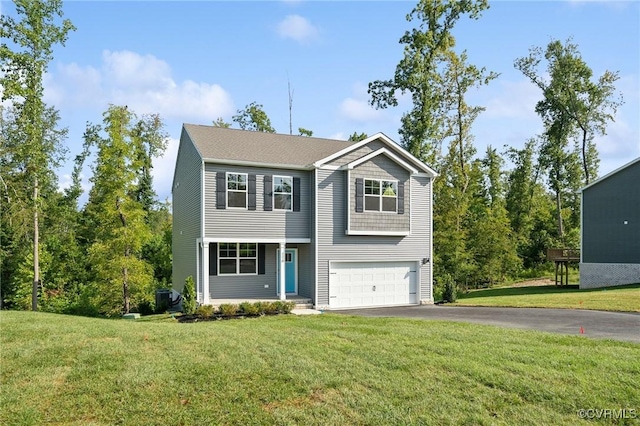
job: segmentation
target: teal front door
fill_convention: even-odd
[[[285,290],[287,294],[297,294],[297,249],[285,249]],[[277,261],[278,269],[277,267],[278,277],[278,295],[280,291],[279,273],[280,261],[280,252],[278,251]]]

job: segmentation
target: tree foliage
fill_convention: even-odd
[[[416,157],[430,164],[436,164],[442,143],[446,137],[447,93],[448,86],[443,83],[442,65],[448,61],[454,61],[455,38],[452,31],[455,24],[463,15],[475,20],[480,16],[481,12],[489,7],[487,0],[458,0],[454,1],[432,0],[420,0],[419,4],[406,16],[409,22],[418,20],[417,27],[405,32],[399,41],[404,47],[404,56],[396,67],[394,78],[386,80],[377,80],[369,84],[368,92],[371,96],[370,104],[378,109],[398,106],[397,94],[411,93],[413,105],[412,110],[402,115],[402,126],[399,131],[402,145]]]
[[[97,304],[106,315],[130,312],[132,305],[150,297],[153,280],[153,269],[143,258],[142,253],[144,246],[152,237],[149,221],[149,206],[145,204],[146,198],[140,196],[140,185],[147,177],[143,172],[150,164],[150,159],[162,153],[167,140],[162,131],[162,123],[158,116],[146,116],[139,119],[125,106],[110,106],[105,113],[102,126],[89,124],[85,135],[86,143],[97,150],[91,181],[93,185],[85,211],[92,234],[92,241],[88,249]]]
[[[263,108],[263,105],[252,102],[243,109],[237,111],[237,115],[232,116],[232,120],[238,124],[241,129],[246,130],[257,131],[271,133],[275,133],[275,130],[272,126],[269,118]]]
[[[348,141],[355,142],[361,141],[368,138],[368,136],[366,133],[362,132],[363,133],[358,133],[354,131],[354,133],[349,136]]]
[[[28,202],[23,202],[32,219],[33,252],[32,309],[37,310],[39,289],[41,280],[39,264],[40,252],[40,229],[39,222],[42,218],[43,202],[40,191],[55,185],[55,176],[52,170],[58,162],[63,151],[60,132],[56,128],[58,116],[56,111],[46,107],[43,98],[43,79],[49,63],[53,58],[53,46],[66,43],[68,33],[75,29],[68,19],[59,22],[63,15],[61,0],[15,0],[16,11],[21,20],[5,15],[0,16],[0,36],[4,42],[0,46],[0,86],[2,90],[2,101],[10,100],[14,108],[15,132],[20,140],[19,144],[13,144],[9,154],[17,164],[23,174],[22,182],[30,188],[26,193],[22,187],[19,196],[23,200],[32,199]]]

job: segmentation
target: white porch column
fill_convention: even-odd
[[[202,304],[210,304],[209,279],[209,243],[203,241],[202,246],[202,256],[203,254],[202,263],[203,297]]]
[[[279,260],[279,294],[280,300],[286,300],[286,293],[285,272],[285,266],[286,254],[285,256],[286,242],[281,242],[279,246],[280,253]]]

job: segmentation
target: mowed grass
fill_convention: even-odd
[[[326,314],[306,317],[288,316],[183,324],[165,320],[140,322],[85,318],[41,313],[0,311],[1,341],[1,396],[0,425],[142,425],[287,424],[310,425],[366,424],[373,425],[424,424],[520,425],[593,423],[579,419],[578,409],[640,409],[640,345],[628,343],[467,324],[401,319],[355,317]],[[623,424],[635,421],[629,418],[618,421]]]
[[[468,293],[459,295],[456,305],[473,306],[524,307],[561,308],[630,312],[640,312],[640,283],[626,286],[580,290],[577,285],[561,286],[539,286],[507,287],[491,289],[473,290]]]

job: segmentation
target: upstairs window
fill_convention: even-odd
[[[227,173],[226,177],[227,183],[227,206],[233,208],[247,208],[247,173]]]
[[[398,193],[397,189],[398,185],[397,181],[376,180],[372,179],[364,179],[364,211],[371,211],[397,212],[397,203]]]
[[[273,208],[276,210],[292,210],[292,206],[293,188],[292,177],[284,176],[273,176]]]

